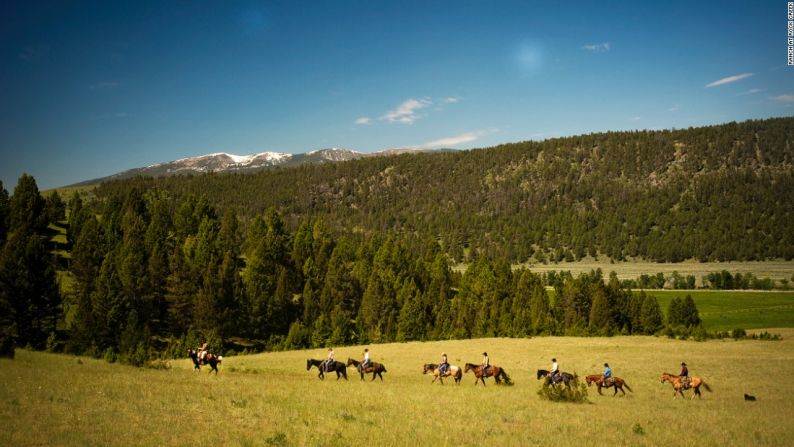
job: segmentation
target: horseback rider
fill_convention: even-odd
[[[559,369],[558,364],[556,358],[552,358],[552,365],[551,370],[549,373],[550,381],[552,385],[556,383],[556,379],[558,374],[559,374]]]
[[[688,372],[687,366],[685,362],[681,363],[682,368],[681,372],[679,375],[679,382],[680,382],[683,389],[688,389],[690,384],[690,378]]]
[[[335,360],[334,359],[334,353],[333,348],[329,347],[328,350],[328,355],[323,367],[326,372],[329,372],[332,364]]]
[[[365,368],[369,365],[370,361],[368,348],[364,348],[364,358],[360,365],[360,367],[361,371],[365,371]]]
[[[438,368],[439,370],[439,374],[442,378],[444,376],[450,365],[449,365],[446,353],[442,353],[441,358],[441,362]]]
[[[608,364],[609,363],[604,363],[604,371],[602,375],[602,384],[605,386],[610,386],[614,383],[614,379],[612,375],[612,371]]]
[[[198,350],[197,353],[197,357],[200,362],[204,361],[207,355],[208,351],[208,342],[204,342]]]
[[[482,372],[483,376],[487,376],[488,368],[490,368],[489,359],[487,352],[483,352],[483,356],[484,356],[482,364]]]

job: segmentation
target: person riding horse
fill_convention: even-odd
[[[613,385],[614,381],[614,379],[612,375],[612,371],[608,364],[609,363],[604,363],[604,367],[605,367],[604,371],[602,375],[602,383],[603,385],[608,387]]]
[[[370,361],[368,348],[364,348],[364,358],[359,367],[361,371],[365,371],[367,370],[365,368],[369,365]]]
[[[197,359],[198,357],[199,362],[203,363],[205,361],[208,351],[208,342],[204,342],[201,346],[197,351]]]
[[[444,377],[444,376],[450,365],[449,365],[446,353],[442,353],[441,360],[441,362],[438,368],[439,370],[439,376]]]
[[[685,362],[681,363],[682,368],[681,372],[679,375],[679,382],[680,382],[683,389],[688,389],[690,386],[690,378],[688,372],[687,366]]]
[[[487,353],[488,352],[483,352],[483,356],[484,356],[482,364],[482,373],[484,377],[488,377],[488,371],[490,367],[489,361],[489,357]]]
[[[557,381],[557,377],[559,374],[559,367],[556,358],[552,358],[552,365],[551,370],[549,373],[550,382],[553,386]]]
[[[328,354],[327,358],[324,363],[323,368],[326,372],[331,372],[330,366],[334,363],[334,353],[333,348],[329,347],[328,350]]]

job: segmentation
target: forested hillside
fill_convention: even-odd
[[[757,260],[794,257],[794,146],[794,118],[780,118],[670,131],[612,132],[503,145],[486,149],[361,159],[348,162],[261,171],[253,174],[217,174],[160,178],[139,178],[105,183],[96,190],[99,198],[104,200],[133,188],[168,196],[178,202],[189,196],[205,196],[214,207],[235,209],[246,228],[251,218],[272,206],[283,215],[287,226],[294,230],[304,219],[321,219],[333,235],[407,233],[438,240],[444,252],[456,261],[470,261],[478,256],[515,262],[572,259],[590,255],[606,255],[617,260],[632,256],[658,261],[705,260]]]

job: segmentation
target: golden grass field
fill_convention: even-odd
[[[792,283],[792,275],[794,275],[794,261],[777,260],[773,261],[698,262],[693,260],[677,263],[659,263],[648,261],[636,261],[612,262],[605,257],[594,260],[590,256],[581,261],[552,263],[545,264],[537,263],[516,265],[516,267],[527,267],[533,272],[538,274],[550,271],[569,271],[575,276],[600,268],[606,277],[611,271],[615,271],[619,279],[637,279],[643,274],[654,275],[660,272],[669,278],[675,270],[683,276],[695,275],[697,287],[702,286],[702,277],[714,272],[726,270],[733,274],[740,273],[744,274],[751,273],[760,278],[769,278],[776,281],[785,279]],[[466,264],[459,264],[458,270],[465,270]]]
[[[213,445],[224,446],[313,445],[457,446],[474,445],[674,445],[792,445],[794,441],[794,329],[779,329],[783,341],[679,341],[653,337],[489,339],[377,345],[369,346],[374,358],[388,367],[384,382],[361,382],[350,368],[350,381],[318,380],[316,369],[306,372],[306,358],[324,355],[324,349],[272,353],[225,358],[219,376],[193,372],[188,360],[175,361],[171,370],[137,369],[98,360],[18,350],[16,360],[0,359],[0,422],[0,445]],[[534,370],[548,367],[551,356],[557,356],[563,370],[583,374],[600,372],[605,360],[635,390],[626,397],[599,396],[591,387],[588,404],[551,403],[538,398]],[[483,349],[489,351],[492,363],[505,367],[516,386],[473,386],[474,378],[468,373],[461,384],[430,385],[431,377],[420,374],[423,362],[435,362],[445,350],[454,364],[480,361]],[[673,399],[671,385],[659,383],[662,371],[677,373],[681,360],[688,362],[692,374],[703,377],[714,389],[699,401]],[[361,356],[362,347],[336,348],[337,359]],[[758,402],[744,402],[744,392],[757,396]]]

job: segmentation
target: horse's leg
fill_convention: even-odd
[[[597,386],[598,393],[599,395],[603,395],[602,392],[602,385],[599,383]]]

